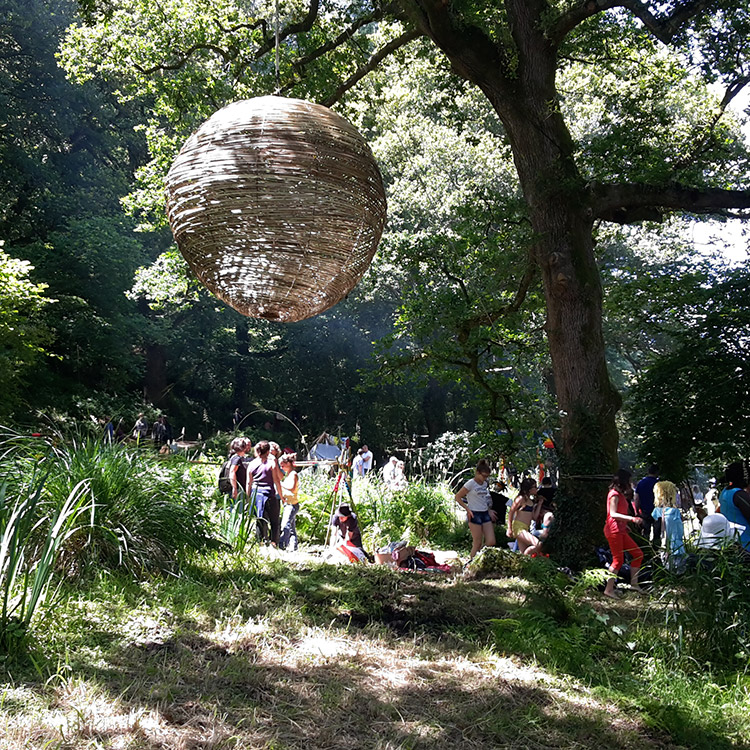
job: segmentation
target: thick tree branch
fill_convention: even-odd
[[[516,71],[512,56],[501,46],[497,44],[480,28],[467,24],[465,20],[455,18],[452,14],[452,4],[443,0],[413,0],[406,4],[417,25],[449,58],[460,75],[473,82],[486,81],[489,71],[498,86],[509,91],[515,84]]]
[[[162,63],[146,68],[136,63],[132,63],[133,67],[140,73],[147,76],[155,73],[159,71],[164,71],[177,70],[183,67],[193,54],[200,50],[206,50],[214,52],[222,57],[226,62],[230,62],[231,58],[230,54],[227,50],[212,44],[194,44],[185,50],[179,53],[173,61],[169,63]]]
[[[410,30],[400,35],[371,56],[369,60],[363,65],[351,76],[338,87],[330,96],[320,103],[328,107],[339,101],[344,94],[352,88],[363,78],[369,73],[373,71],[385,58],[399,48],[409,43],[423,34],[416,30]]]
[[[733,209],[750,210],[750,190],[725,190],[717,188],[693,188],[674,183],[666,186],[653,186],[634,184],[594,185],[591,190],[593,216],[602,220],[625,224],[648,220],[653,221],[661,221],[666,213],[673,211],[683,211],[687,213],[725,215]],[[740,211],[740,218],[750,218],[750,212]]]
[[[559,18],[550,31],[549,36],[552,43],[558,45],[574,29],[586,20],[607,10],[618,8],[628,10],[641,21],[653,36],[665,44],[670,44],[677,33],[681,31],[687,23],[713,4],[713,0],[688,0],[676,3],[671,13],[661,16],[655,15],[643,0],[583,0]]]
[[[497,321],[504,316],[518,311],[524,302],[538,269],[537,265],[532,259],[530,254],[525,270],[513,299],[510,303],[503,305],[492,311],[485,311],[481,314],[464,322],[463,327],[470,329],[480,325],[492,325]]]

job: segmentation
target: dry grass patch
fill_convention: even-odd
[[[387,630],[300,627],[285,632],[274,629],[270,619],[262,618],[240,623],[218,622],[213,630],[188,632],[183,625],[165,638],[162,618],[153,618],[153,638],[127,639],[105,665],[90,667],[87,674],[61,678],[24,694],[28,710],[3,711],[2,750],[57,748],[63,749],[116,748],[135,750],[258,748],[300,750],[368,748],[374,750],[484,748],[561,748],[603,746],[614,749],[670,747],[609,704],[597,700],[579,685],[571,688],[537,667],[482,651],[471,654],[465,649],[436,650],[433,636],[397,637]],[[23,688],[7,688],[5,700],[20,700]]]

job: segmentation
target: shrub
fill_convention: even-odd
[[[334,493],[336,480],[321,473],[301,472],[300,477],[300,510],[296,520],[300,538],[307,542],[320,544],[324,542],[331,512],[344,502],[352,505],[358,517],[367,549],[374,549],[390,541],[404,539],[413,545],[443,548],[466,547],[470,545],[470,536],[465,524],[456,515],[456,507],[452,494],[445,484],[432,485],[420,480],[409,483],[403,491],[392,492],[376,477],[354,482],[351,498],[345,482],[341,481],[338,492]]]
[[[0,472],[11,492],[21,493],[31,477],[43,470],[46,477],[44,485],[45,502],[52,508],[62,507],[77,485],[84,482],[91,499],[86,527],[69,536],[60,552],[61,564],[68,575],[78,575],[91,563],[95,562],[110,566],[122,565],[131,570],[173,567],[183,551],[200,547],[207,543],[209,527],[203,511],[203,494],[200,485],[189,480],[189,464],[176,457],[160,458],[149,452],[118,445],[107,445],[88,437],[75,437],[67,441],[59,434],[47,439],[31,439],[6,431],[1,446]]]
[[[660,594],[651,607],[663,615],[659,638],[662,647],[666,644],[677,658],[688,657],[702,663],[730,665],[739,662],[747,663],[750,653],[750,588],[747,583],[750,570],[746,556],[738,547],[730,547],[726,549],[700,553],[693,557],[693,564],[683,575],[660,569],[654,579]]]

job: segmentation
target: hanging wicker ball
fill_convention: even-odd
[[[367,143],[350,123],[324,106],[300,100],[266,96],[231,104],[212,115],[186,142],[168,172],[166,183],[168,217],[177,245],[196,276],[215,295],[244,315],[286,322],[297,321],[325,311],[344,298],[360,280],[375,253],[385,222],[386,204],[381,175]]]

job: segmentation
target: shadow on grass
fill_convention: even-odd
[[[654,701],[640,701],[650,725],[594,698],[548,687],[526,668],[501,674],[489,666],[481,667],[461,656],[492,640],[488,620],[517,614],[526,584],[492,581],[473,582],[394,573],[386,569],[337,567],[292,568],[278,563],[263,570],[232,569],[152,584],[152,607],[168,613],[168,625],[143,626],[137,638],[123,635],[122,621],[103,628],[94,617],[82,620],[87,631],[76,636],[82,644],[94,642],[101,647],[94,657],[88,648],[77,649],[70,661],[75,677],[47,687],[32,677],[28,684],[40,694],[54,693],[53,709],[79,718],[67,730],[65,748],[87,747],[86,738],[139,750],[253,747],[273,748],[371,748],[375,749],[512,747],[539,748],[604,747],[611,749],[674,746],[665,730],[682,721],[681,737],[691,737],[688,747],[729,748],[728,739],[701,726],[688,712]],[[137,624],[145,588],[123,585],[119,608],[134,607],[132,619]],[[15,735],[9,747],[40,747]],[[606,673],[598,680],[584,675],[590,684],[612,687]],[[324,628],[324,636],[309,635],[316,626]],[[41,732],[48,742],[59,734]]]
[[[227,646],[194,634],[187,634],[159,643],[126,646],[110,656],[107,668],[91,665],[81,673],[110,697],[115,713],[150,717],[139,724],[145,748],[265,747],[270,748],[371,748],[381,750],[400,748],[446,748],[526,747],[543,748],[595,746],[615,749],[670,746],[656,733],[652,733],[599,705],[571,700],[538,684],[510,681],[466,661],[418,659],[397,649],[374,654],[365,643],[356,644],[330,636],[316,642],[290,640],[285,649],[265,652],[257,636],[235,640]],[[85,717],[85,696],[72,696],[69,709],[84,713],[84,728],[78,734],[110,742],[132,730],[116,729],[117,722]]]

